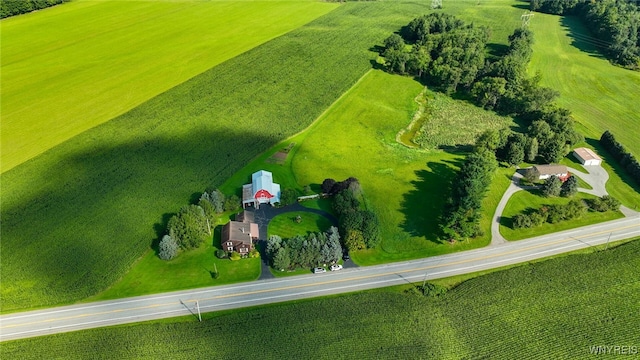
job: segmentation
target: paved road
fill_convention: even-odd
[[[337,272],[280,279],[273,279],[233,285],[207,288],[62,307],[0,316],[0,341],[57,333],[90,328],[178,316],[190,315],[197,319],[197,304],[201,312],[217,311],[332,294],[343,293],[444,277],[514,264],[617,240],[640,236],[640,217],[635,216],[521,241],[505,243],[480,249],[417,260],[384,265],[346,269]]]

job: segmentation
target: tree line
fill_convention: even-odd
[[[531,10],[560,15],[577,15],[583,23],[598,40],[593,41],[602,49],[604,54],[613,62],[622,66],[633,69],[640,69],[640,11],[637,1],[617,0],[601,0],[595,1],[573,0],[531,0],[530,5]]]
[[[529,209],[522,213],[515,215],[512,220],[512,227],[515,229],[536,227],[546,223],[554,224],[563,221],[579,218],[583,215],[590,209],[598,212],[615,211],[619,209],[620,203],[618,200],[608,195],[602,197],[588,200],[574,199],[570,200],[567,204],[544,205],[538,209]]]
[[[69,2],[71,0],[0,0],[0,18],[5,18],[38,10],[57,5],[65,2]]]
[[[612,156],[631,177],[640,186],[640,164],[633,154],[626,150],[622,144],[617,141],[612,133],[607,130],[603,134],[600,139],[600,143]]]
[[[170,260],[176,257],[180,250],[188,250],[199,247],[205,240],[212,237],[218,214],[224,211],[236,211],[241,208],[240,199],[235,195],[227,197],[223,193],[216,189],[207,189],[200,197],[197,203],[183,206],[178,213],[172,216],[169,220],[167,226],[166,233],[159,243],[158,252],[158,256],[164,260]]]
[[[274,269],[282,271],[287,270],[292,270],[296,268],[311,268],[319,266],[322,264],[333,264],[339,261],[343,254],[341,245],[339,232],[336,227],[332,227],[326,232],[309,233],[306,237],[302,235],[297,235],[288,239],[283,239],[277,235],[273,235],[268,238],[267,243],[266,253],[271,264]]]
[[[533,33],[527,29],[516,29],[509,37],[509,46],[503,55],[490,59],[485,57],[489,29],[466,24],[452,15],[441,13],[432,13],[414,19],[397,34],[393,34],[385,40],[382,54],[385,58],[387,69],[392,72],[412,75],[428,84],[448,93],[456,92],[471,99],[479,106],[502,114],[519,118],[523,124],[527,124],[526,133],[519,133],[508,129],[488,132],[481,137],[482,146],[495,151],[497,158],[513,165],[526,161],[548,163],[558,162],[568,153],[572,146],[584,139],[574,128],[574,123],[569,110],[557,107],[554,102],[558,95],[557,91],[539,85],[541,78],[540,74],[530,77],[527,73],[527,67],[532,55]]]
[[[440,222],[440,229],[446,240],[461,240],[483,235],[479,225],[481,204],[491,182],[494,173],[498,166],[494,151],[478,146],[472,153],[468,155],[452,184],[451,194],[447,201],[446,207]]]

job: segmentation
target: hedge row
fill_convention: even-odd
[[[0,18],[5,18],[16,15],[27,13],[38,10],[57,5],[65,2],[69,2],[71,0],[0,0]]]
[[[607,130],[603,134],[600,139],[601,144],[633,179],[640,185],[640,164],[634,156],[624,148],[622,144],[615,140],[614,135]]]

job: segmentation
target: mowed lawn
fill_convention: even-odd
[[[2,310],[6,311],[78,301],[102,291],[124,276],[131,266],[164,232],[169,217],[198,196],[208,186],[218,186],[258,155],[288,137],[304,129],[369,70],[376,54],[369,50],[417,14],[429,11],[429,4],[389,2],[346,3],[310,23],[227,61],[152,99],[113,120],[95,127],[2,174],[2,240],[0,244]]]
[[[542,197],[539,191],[533,191],[524,190],[515,193],[509,200],[501,217],[500,232],[507,240],[519,240],[565,230],[625,217],[620,211],[612,211],[601,213],[590,210],[579,218],[560,222],[553,224],[546,222],[540,226],[529,228],[517,229],[513,229],[512,224],[513,216],[519,214],[528,209],[536,210],[543,206],[554,205],[563,205],[569,202],[571,198],[557,197]],[[592,199],[596,196],[584,193],[578,193],[572,198],[585,199]]]
[[[640,254],[640,239],[603,251],[565,256],[535,263],[530,263],[466,280],[437,299],[404,292],[412,285],[224,312],[203,314],[203,321],[199,322],[192,316],[159,321],[93,329],[1,343],[3,356],[9,359],[48,359],[58,354],[67,358],[111,359],[207,358],[226,359],[338,359],[355,357],[369,359],[547,359],[638,358],[632,355],[597,356],[590,353],[592,346],[615,344],[622,346],[638,346],[637,330]],[[229,346],[248,329],[259,333],[262,339],[259,345]],[[296,339],[284,346],[283,339]]]
[[[388,74],[379,70],[372,70],[342,98],[306,133],[291,162],[291,168],[300,184],[320,184],[326,178],[343,180],[351,176],[358,178],[363,189],[366,205],[378,214],[382,228],[382,244],[378,249],[353,253],[354,259],[361,265],[421,257],[486,245],[479,243],[461,243],[454,246],[437,243],[437,223],[447,196],[447,190],[463,155],[439,151],[426,151],[408,148],[396,142],[395,135],[410,122],[412,112],[417,108],[413,98],[422,90],[422,86],[411,78]]]
[[[111,119],[155,96],[218,64],[302,25],[336,8],[337,4],[309,0],[283,1],[110,1],[80,0],[32,13],[2,20],[0,79],[2,83],[2,139],[0,160],[3,172],[86,130]]]
[[[591,35],[576,17],[563,17],[545,14],[536,14],[530,25],[535,37],[533,57],[529,69],[532,73],[538,71],[542,73],[542,85],[558,90],[561,94],[557,102],[561,106],[571,110],[578,124],[578,128],[585,136],[589,145],[593,146],[605,160],[604,166],[611,176],[607,186],[608,192],[631,208],[640,208],[640,189],[599,145],[597,141],[605,130],[610,130],[622,144],[638,158],[640,154],[640,132],[637,127],[640,123],[640,103],[637,98],[640,93],[640,72],[627,70],[613,65],[603,57],[592,43],[582,39],[592,39]]]

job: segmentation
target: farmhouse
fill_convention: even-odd
[[[280,185],[273,182],[273,178],[272,173],[264,170],[261,170],[252,174],[252,183],[243,185],[242,198],[243,209],[251,205],[255,208],[264,203],[274,204],[280,202]]]
[[[253,241],[257,239],[259,234],[259,229],[257,224],[253,222],[254,220],[254,213],[245,211],[244,212],[236,216],[236,221],[231,221],[224,226],[222,230],[221,243],[221,248],[227,252],[236,251],[242,255],[247,254],[253,249]]]
[[[546,179],[552,176],[555,176],[561,179],[564,182],[570,177],[567,167],[563,165],[553,164],[547,165],[537,165],[533,167],[535,171],[539,174],[539,179]]]
[[[593,166],[600,165],[603,160],[590,149],[582,147],[584,148],[578,148],[574,149],[573,154],[576,159],[584,166]]]

